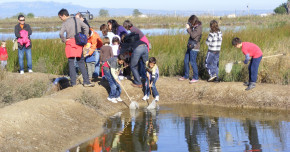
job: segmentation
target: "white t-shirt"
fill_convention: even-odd
[[[119,52],[119,45],[111,45],[114,57],[115,56],[117,56]]]

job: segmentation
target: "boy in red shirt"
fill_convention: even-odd
[[[242,51],[245,56],[245,58],[244,63],[247,64],[250,59],[251,56],[252,58],[248,67],[249,73],[249,82],[245,82],[244,85],[247,86],[246,90],[250,90],[254,88],[257,80],[258,70],[260,62],[262,58],[262,52],[261,50],[256,44],[248,42],[243,42],[238,38],[237,37],[232,40],[232,45],[237,48],[241,48]]]
[[[8,58],[8,54],[6,48],[6,43],[7,42],[3,41],[2,40],[0,50],[0,54],[1,68],[2,70],[6,68]]]

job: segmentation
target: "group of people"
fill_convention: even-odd
[[[69,72],[71,79],[71,84],[72,86],[76,85],[76,71],[75,67],[77,66],[83,77],[83,82],[85,87],[94,87],[90,80],[99,77],[101,77],[107,80],[110,86],[110,90],[108,100],[114,103],[123,102],[120,96],[122,85],[120,79],[120,75],[127,77],[130,77],[132,71],[134,77],[132,85],[133,87],[142,88],[143,84],[141,80],[142,79],[146,80],[145,85],[145,91],[143,99],[148,100],[151,91],[155,97],[155,101],[159,101],[159,95],[155,84],[158,79],[159,75],[156,58],[152,57],[148,58],[149,48],[149,42],[146,36],[128,20],[124,21],[123,26],[118,24],[115,19],[108,20],[107,24],[100,25],[100,31],[102,31],[103,39],[90,27],[88,23],[81,14],[76,14],[75,17],[70,17],[68,11],[65,9],[61,9],[58,14],[59,18],[63,21],[62,27],[60,31],[60,37],[66,45],[65,50],[69,65]],[[84,46],[76,45],[75,35],[80,32],[88,37],[88,43]],[[100,76],[100,70],[102,74]]]
[[[65,53],[68,59],[69,71],[71,86],[76,85],[77,69],[81,72],[83,79],[83,85],[86,87],[92,87],[95,85],[90,81],[95,78],[101,77],[107,80],[110,86],[110,90],[108,100],[114,103],[123,101],[120,97],[122,85],[120,79],[120,75],[130,78],[132,72],[134,77],[132,87],[142,88],[143,86],[141,79],[146,80],[144,84],[145,90],[143,100],[149,99],[150,92],[154,96],[156,101],[159,101],[159,94],[156,87],[156,82],[159,77],[159,72],[157,64],[157,59],[154,57],[149,58],[150,45],[148,40],[142,31],[134,26],[131,21],[125,19],[123,26],[118,24],[116,20],[112,19],[107,21],[107,24],[102,24],[100,27],[103,37],[101,38],[97,32],[92,28],[82,14],[78,13],[73,17],[69,17],[69,12],[65,9],[61,9],[58,13],[59,18],[63,21],[60,33],[61,40],[66,44]],[[195,14],[190,16],[186,25],[187,31],[190,36],[188,40],[187,49],[184,60],[184,75],[178,79],[181,81],[189,80],[189,64],[192,66],[193,72],[192,78],[189,82],[190,84],[198,82],[198,68],[196,60],[200,47],[200,42],[202,35],[202,23]],[[222,42],[222,34],[216,20],[210,21],[210,32],[207,38],[206,43],[208,47],[205,63],[209,76],[208,81],[212,81],[219,82],[218,73],[219,75],[219,58]],[[32,73],[32,57],[31,52],[32,44],[30,38],[32,31],[29,24],[25,24],[25,17],[19,14],[18,19],[19,24],[15,25],[15,35],[17,39],[18,54],[20,70],[20,74],[24,74],[24,53],[26,54],[27,62],[28,72]],[[254,89],[257,79],[258,69],[262,56],[262,50],[256,45],[249,42],[243,42],[237,37],[232,40],[233,46],[241,49],[245,56],[245,65],[251,60],[249,66],[249,81],[243,84],[247,86],[246,90]],[[0,49],[0,57],[2,69],[6,68],[8,56],[5,41],[2,41]],[[85,46],[76,45],[75,34],[81,33],[87,36],[88,40]]]
[[[187,31],[190,36],[188,41],[186,54],[184,60],[184,76],[179,78],[180,81],[189,80],[189,62],[192,67],[193,71],[193,75],[189,83],[196,83],[198,80],[198,68],[196,60],[198,53],[200,49],[200,42],[202,35],[202,23],[196,15],[190,16],[186,25]],[[208,81],[210,82],[212,81],[219,82],[218,73],[219,75],[219,58],[221,49],[222,41],[222,33],[220,29],[216,20],[212,20],[210,23],[210,32],[207,38],[206,43],[208,47],[208,51],[206,56],[205,65],[209,75]],[[250,90],[254,88],[257,80],[258,69],[260,62],[262,58],[262,52],[260,48],[256,44],[248,42],[242,42],[241,39],[236,37],[232,41],[232,45],[237,48],[241,48],[242,51],[245,56],[244,64],[248,64],[251,57],[250,63],[248,67],[249,73],[249,81],[244,83],[245,86],[247,86],[246,90]]]

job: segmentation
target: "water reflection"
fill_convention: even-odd
[[[245,110],[232,110],[223,108],[205,107],[186,105],[170,105],[166,106],[161,106],[159,111],[150,111],[146,110],[132,111],[124,112],[120,117],[120,113],[110,118],[104,125],[105,131],[102,135],[69,150],[71,152],[77,151],[84,152],[135,152],[164,151],[169,152],[173,151],[184,152],[182,151],[198,152],[211,151],[209,152],[230,151],[239,151],[248,152],[255,151],[259,152],[264,151],[279,151],[283,152],[290,151],[289,129],[290,124],[286,113],[272,112],[264,112]]]

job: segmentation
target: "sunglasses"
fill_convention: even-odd
[[[21,20],[18,21],[25,21],[25,19]]]

